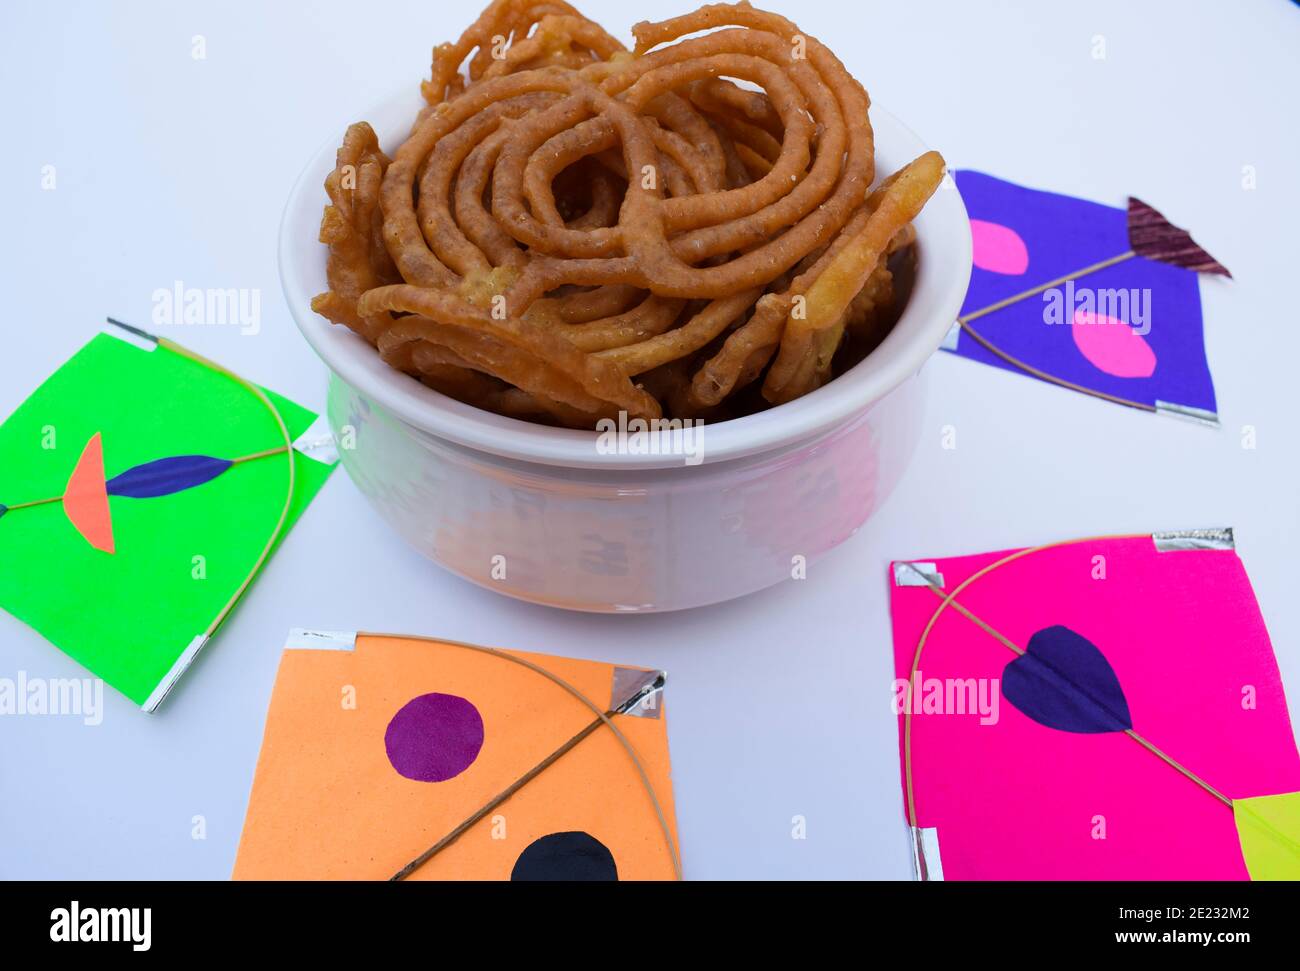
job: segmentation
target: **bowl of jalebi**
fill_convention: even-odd
[[[375,509],[403,538],[440,565],[489,589],[532,602],[596,612],[666,611],[722,602],[798,576],[872,517],[901,477],[920,436],[926,362],[955,321],[969,279],[971,238],[966,212],[940,157],[869,97],[835,53],[784,17],[743,4],[714,4],[676,18],[635,25],[629,46],[560,0],[495,0],[457,41],[437,45],[423,84],[386,101],[321,147],[293,188],[281,225],[278,258],[286,299],[299,328],[329,370],[327,413],[346,470]]]

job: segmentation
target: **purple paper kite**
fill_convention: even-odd
[[[960,321],[943,345],[955,354],[1138,408],[1171,413],[1217,425],[1215,394],[1204,348],[1198,273],[1231,274],[1187,235],[1142,201],[1130,198],[1127,210],[1020,186],[979,172],[964,170],[953,173],[971,218],[974,266]]]

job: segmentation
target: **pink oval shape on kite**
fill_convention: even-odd
[[[1123,320],[1078,309],[1074,314],[1072,332],[1076,346],[1088,361],[1105,373],[1124,378],[1142,378],[1151,376],[1156,368],[1157,360],[1155,353],[1147,341]]]
[[[970,221],[973,245],[973,263],[978,268],[1005,275],[1020,275],[1026,272],[1029,262],[1027,246],[1019,234],[1009,227],[996,223],[974,219]]]

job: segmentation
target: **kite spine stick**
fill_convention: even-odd
[[[287,451],[284,445],[259,452],[237,457],[229,460],[232,465],[236,465],[284,453]],[[48,498],[7,505],[2,508],[5,512],[61,502],[64,496],[57,496]]]
[[[597,720],[563,746],[561,751],[547,761],[548,765],[601,724],[607,726],[624,749],[637,772],[651,803],[667,847],[676,879],[681,881],[683,877],[678,849],[665,813],[642,762],[631,743],[610,717],[615,711],[604,711],[584,693],[569,682],[538,664],[495,648],[426,636],[361,632],[357,632],[356,638],[372,637],[413,640],[462,648],[490,655],[521,665],[546,678],[563,689],[597,715]],[[451,833],[420,857],[408,864],[390,879],[394,881],[403,879],[444,846],[450,843]],[[660,670],[653,686],[657,690],[666,678]],[[636,697],[646,690],[643,685],[629,702],[634,704]],[[516,786],[507,793],[513,793]]]
[[[1033,288],[1010,296],[987,306],[971,312],[958,318],[959,323],[966,323],[995,312],[1028,298],[1060,285],[1125,261],[1137,255],[1134,250],[1129,251],[1071,272]]]
[[[1233,801],[1173,758],[1169,756],[1147,739],[1132,729],[1126,729],[1125,734],[1194,782],[1229,807],[1233,806]]]
[[[61,501],[62,496],[36,500],[8,505],[6,511],[12,511],[54,503]]]
[[[251,454],[238,457],[231,460],[232,464],[239,464],[284,453],[288,450],[283,446],[279,446],[274,448]]]
[[[455,841],[469,829],[512,796],[589,736],[602,726],[603,719],[617,713],[611,710],[594,720],[500,793],[491,799],[459,824],[452,830],[390,878],[390,882],[403,880],[434,856]]]

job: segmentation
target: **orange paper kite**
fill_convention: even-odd
[[[234,872],[235,879],[384,879],[643,880],[679,878],[661,672],[406,636],[295,631],[282,655]]]

